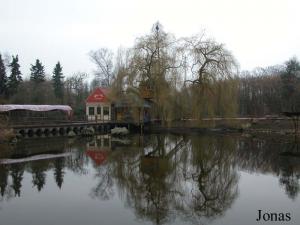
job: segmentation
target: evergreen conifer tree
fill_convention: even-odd
[[[63,83],[63,79],[64,77],[62,72],[62,68],[60,64],[60,62],[58,62],[55,67],[53,71],[52,82],[53,80],[54,93],[57,98],[62,100],[63,98],[63,87],[64,87]]]
[[[3,60],[2,61],[2,57],[0,53],[0,96],[3,96],[7,94],[8,93],[7,86],[7,79],[6,72]]]
[[[12,95],[16,93],[19,86],[22,81],[22,80],[19,62],[18,61],[18,55],[15,56],[17,57],[12,56],[12,61],[9,65],[9,66],[11,69],[11,73],[8,79],[8,83],[7,84],[9,95]]]
[[[45,80],[45,74],[44,67],[41,63],[39,59],[37,59],[35,65],[31,65],[31,73],[30,80],[35,82],[36,83],[44,82]]]

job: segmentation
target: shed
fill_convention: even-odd
[[[110,121],[111,119],[111,102],[108,96],[108,95],[110,91],[108,88],[102,88],[98,87],[90,94],[86,100],[86,115],[88,120],[91,121]]]

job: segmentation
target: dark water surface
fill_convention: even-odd
[[[287,224],[300,224],[300,201],[299,197],[300,157],[282,156],[281,152],[298,152],[298,143],[287,140],[281,140],[277,137],[259,138],[230,135],[160,135],[132,136],[125,138],[117,138],[106,135],[98,136],[92,139],[79,139],[73,140],[62,138],[26,139],[14,147],[0,145],[0,225],[100,225],[120,224],[124,225],[143,224],[216,224],[220,225]],[[256,222],[258,210],[276,213],[290,213],[292,220],[285,222]]]

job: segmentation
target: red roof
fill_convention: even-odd
[[[109,93],[110,89],[106,88],[96,88],[88,97],[86,100],[87,103],[94,103],[105,102],[109,101],[107,97],[108,93]]]
[[[85,153],[94,161],[97,166],[101,165],[102,164],[106,161],[108,154],[108,152],[106,151],[99,151],[91,150],[87,150]]]

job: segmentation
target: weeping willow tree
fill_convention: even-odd
[[[206,38],[204,34],[203,34],[183,39],[183,47],[187,56],[187,66],[190,71],[190,79],[186,79],[185,82],[189,87],[188,96],[191,100],[190,109],[193,118],[200,118],[214,116],[227,116],[235,114],[237,107],[237,84],[234,78],[237,71],[237,67],[234,58],[231,54],[223,45],[218,43],[211,39]]]
[[[153,26],[150,34],[138,38],[132,50],[133,56],[131,65],[134,69],[134,72],[130,74],[129,80],[131,81],[130,85],[135,86],[139,88],[141,96],[152,101],[153,104],[152,111],[152,116],[165,122],[168,118],[169,112],[170,99],[173,92],[171,83],[174,81],[174,71],[181,66],[177,59],[176,41],[173,35],[166,33],[163,28],[159,23],[153,24]]]
[[[171,34],[165,32],[161,24],[155,22],[149,34],[137,38],[133,47],[123,51],[119,56],[118,63],[114,72],[115,76],[112,86],[116,99],[123,94],[128,92],[127,97],[138,99],[138,97],[151,103],[151,115],[152,119],[160,119],[166,126],[169,121],[185,119],[200,119],[204,117],[213,116],[233,116],[237,109],[237,79],[234,78],[237,68],[234,58],[229,51],[225,49],[223,45],[218,43],[211,39],[206,38],[204,34],[187,38],[177,39]]]

